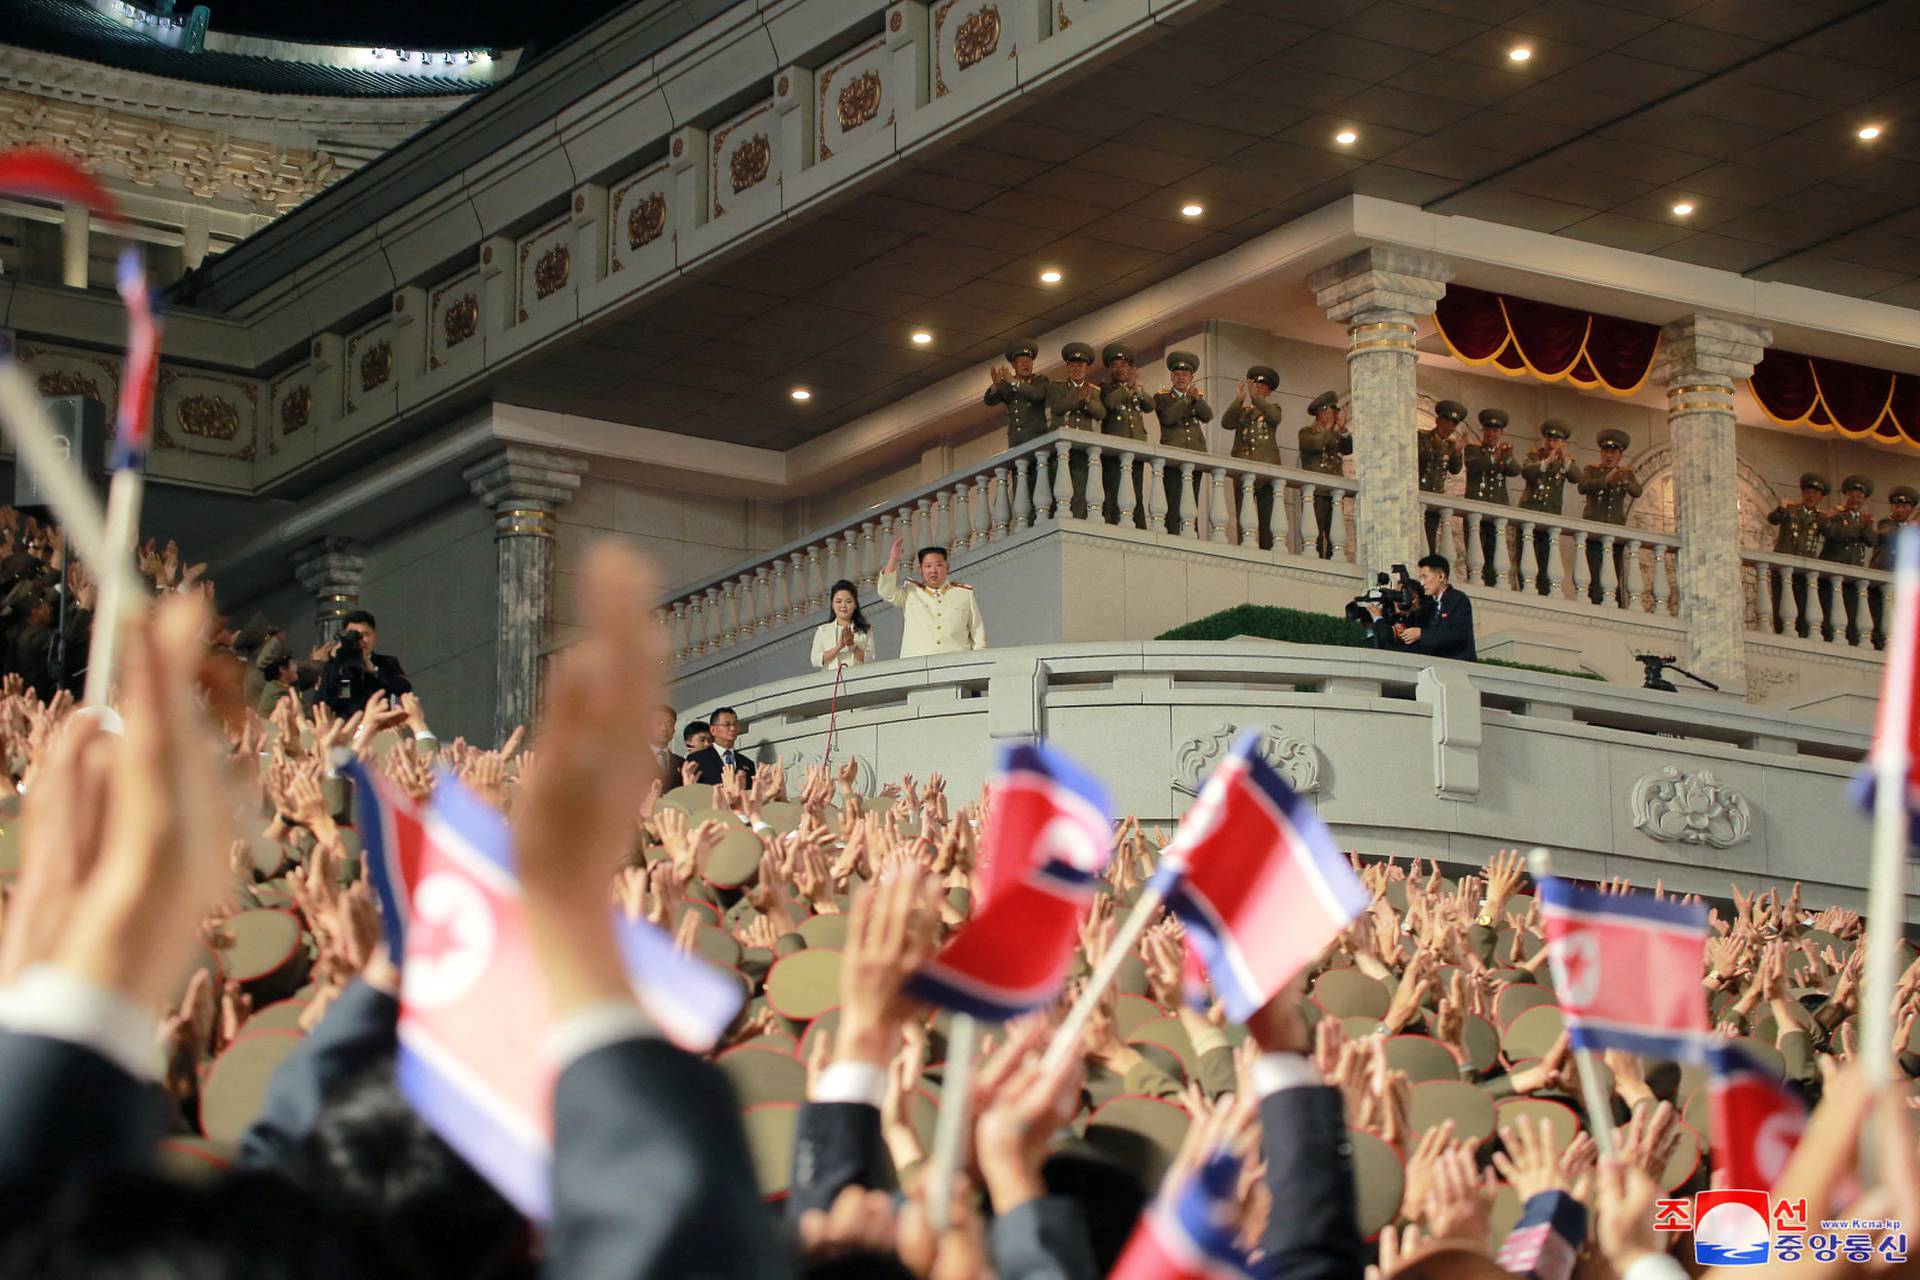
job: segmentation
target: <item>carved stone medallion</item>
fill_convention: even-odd
[[[183,433],[201,438],[224,441],[235,439],[239,431],[240,421],[237,409],[226,400],[206,395],[191,395],[182,399],[176,407],[175,415],[177,424]]]
[[[729,179],[732,190],[736,195],[756,185],[768,176],[771,158],[771,144],[766,134],[756,134],[734,151],[729,161]]]
[[[312,394],[309,387],[302,385],[292,389],[283,397],[280,406],[280,416],[284,433],[291,433],[307,426],[310,419],[312,404]]]
[[[954,51],[956,67],[960,70],[966,70],[995,52],[1001,32],[1001,20],[997,5],[983,5],[980,9],[966,18],[956,32]]]
[[[659,238],[665,227],[667,216],[667,206],[664,194],[655,191],[645,199],[635,204],[628,216],[626,224],[626,234],[630,250],[637,250]]]
[[[391,344],[384,339],[368,347],[361,359],[359,368],[362,391],[369,392],[389,381],[392,374],[393,361]]]
[[[877,116],[883,96],[882,80],[878,71],[869,70],[847,82],[838,95],[837,118],[841,131],[849,131],[872,120]]]
[[[566,245],[559,243],[542,255],[535,265],[534,278],[536,299],[543,299],[565,286],[570,274],[570,251]]]
[[[466,294],[448,306],[443,314],[443,334],[445,347],[450,349],[473,337],[477,330],[478,310],[477,297],[472,294]]]
[[[1656,773],[1643,776],[1634,785],[1630,798],[1634,826],[1656,841],[1729,848],[1747,840],[1751,830],[1751,807],[1744,796],[1719,781],[1711,771],[1687,772],[1669,764]]]
[[[1261,756],[1284,777],[1295,792],[1306,794],[1321,790],[1322,757],[1317,747],[1271,724],[1264,727]],[[1225,754],[1243,726],[1222,723],[1209,733],[1183,742],[1176,750],[1173,786],[1187,795],[1196,795],[1208,774]]]

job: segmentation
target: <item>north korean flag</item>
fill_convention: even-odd
[[[1175,1198],[1159,1197],[1143,1216],[1108,1280],[1250,1280],[1259,1274],[1247,1253],[1237,1244],[1239,1158],[1223,1153],[1212,1156]]]
[[[1805,1104],[1772,1076],[1766,1067],[1733,1042],[1714,1043],[1707,1055],[1711,1071],[1712,1161],[1719,1187],[1771,1190],[1800,1139],[1808,1120]]]
[[[1540,881],[1538,899],[1559,1004],[1575,1049],[1619,1048],[1645,1056],[1700,1062],[1709,1041],[1708,1009],[1701,982],[1707,926],[1705,909],[1637,894],[1603,894],[1554,876]]]
[[[1112,851],[1113,838],[1105,791],[1098,781],[1058,753],[1034,744],[1009,748],[1000,775],[992,784],[992,819],[983,856],[982,902],[965,928],[910,979],[906,989],[920,999],[986,1020],[1001,1021],[1051,1003],[1060,996],[1078,939],[1078,930]]]
[[[1163,856],[1153,882],[1185,927],[1188,942],[1203,960],[1229,1017],[1243,1023],[1370,905],[1370,898],[1310,803],[1295,793],[1258,752],[1260,734],[1248,730],[1211,775]]]

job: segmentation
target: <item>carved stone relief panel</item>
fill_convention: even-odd
[[[894,122],[896,111],[892,82],[893,57],[883,35],[858,47],[820,69],[816,77],[818,99],[815,110],[817,154],[822,161],[868,135],[883,130]]]
[[[95,354],[36,344],[21,344],[18,359],[28,369],[39,395],[47,397],[84,396],[102,403],[111,422],[119,392],[120,361]]]
[[[1751,807],[1745,796],[1718,780],[1710,770],[1691,772],[1669,764],[1637,780],[1629,797],[1634,826],[1656,842],[1729,848],[1744,842],[1750,836],[1752,821]]]
[[[1278,725],[1263,725],[1262,757],[1279,772],[1296,792],[1307,795],[1322,789],[1323,757],[1314,744],[1289,733]],[[1176,748],[1173,786],[1185,794],[1196,795],[1213,768],[1225,755],[1244,726],[1222,723],[1208,733],[1188,739]]]
[[[943,97],[956,89],[966,74],[989,65],[993,59],[1014,56],[1015,49],[999,3],[995,0],[940,0],[932,10],[935,76],[934,97]]]
[[[652,245],[666,246],[671,240],[671,175],[668,162],[663,160],[613,187],[609,195],[609,215],[607,220],[610,272],[620,272],[636,262]]]
[[[458,349],[477,338],[480,325],[480,300],[482,291],[477,267],[453,277],[430,291],[428,297],[429,325],[429,369],[437,369]]]
[[[391,318],[387,316],[348,338],[345,350],[345,404],[347,413],[355,413],[368,396],[390,383],[395,376],[394,347],[395,330]]]
[[[751,200],[757,203],[780,184],[779,125],[772,99],[767,99],[713,130],[709,141],[712,151],[709,173],[709,217],[717,220],[734,207]]]
[[[521,239],[516,248],[516,286],[518,321],[524,323],[544,305],[563,295],[573,279],[573,265],[571,261],[571,217],[570,213]]]
[[[313,425],[314,407],[313,373],[310,364],[304,363],[285,372],[271,382],[268,389],[265,428],[263,434],[266,452],[270,455],[279,453],[282,440],[301,435]]]
[[[263,386],[254,380],[163,367],[157,377],[153,437],[155,448],[250,461],[256,456],[257,430]]]

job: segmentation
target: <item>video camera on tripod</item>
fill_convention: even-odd
[[[1719,691],[1719,686],[1679,666],[1674,655],[1634,654],[1635,658],[1643,665],[1645,678],[1642,688],[1668,692],[1678,692],[1676,686],[1664,678],[1666,670],[1671,670],[1709,690]]]
[[[1418,610],[1422,592],[1404,564],[1396,563],[1390,566],[1390,572],[1376,572],[1374,586],[1350,600],[1345,609],[1345,616],[1361,625],[1370,640],[1377,639],[1375,627],[1384,627],[1390,635],[1392,626]],[[1371,608],[1379,608],[1380,614],[1376,620]]]

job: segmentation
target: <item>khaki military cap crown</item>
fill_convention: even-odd
[[[1339,400],[1338,393],[1333,391],[1326,391],[1312,401],[1308,407],[1308,413],[1316,415],[1324,410],[1338,408]]]
[[[1624,451],[1631,443],[1629,434],[1623,430],[1615,429],[1608,429],[1598,434],[1597,441],[1598,447],[1602,449],[1618,449]]]
[[[1435,411],[1436,417],[1457,424],[1464,421],[1468,415],[1468,408],[1459,402],[1451,400],[1444,400],[1437,403]]]
[[[1276,370],[1270,366],[1260,365],[1254,365],[1249,368],[1246,375],[1248,380],[1261,383],[1271,390],[1277,389],[1279,376]]]
[[[1174,350],[1167,354],[1166,362],[1169,371],[1185,371],[1192,372],[1197,371],[1199,360],[1195,354],[1184,350]]]
[[[1013,342],[1006,348],[1005,357],[1009,362],[1021,356],[1037,357],[1039,349],[1037,340],[1029,338],[1023,338]]]
[[[1873,481],[1867,476],[1860,473],[1846,476],[1842,483],[1842,489],[1843,493],[1857,490],[1865,496],[1871,496],[1874,490]]]
[[[1804,489],[1816,489],[1823,494],[1829,494],[1832,488],[1827,478],[1818,473],[1809,472],[1804,474],[1800,477],[1799,488]]]
[[[1079,361],[1091,364],[1095,357],[1094,349],[1090,345],[1081,342],[1069,342],[1062,349],[1062,360],[1069,363]]]
[[[1888,497],[1889,502],[1897,503],[1920,504],[1920,492],[1907,485],[1899,485],[1890,490]]]
[[[1543,438],[1565,440],[1570,438],[1571,432],[1567,424],[1557,419],[1549,419],[1541,425],[1540,431]]]
[[[1478,421],[1484,429],[1503,429],[1509,424],[1509,416],[1506,411],[1498,409],[1483,409],[1478,415]]]
[[[1136,357],[1132,348],[1124,344],[1118,343],[1110,343],[1102,350],[1102,364],[1110,365],[1123,360],[1129,363],[1137,363]]]

